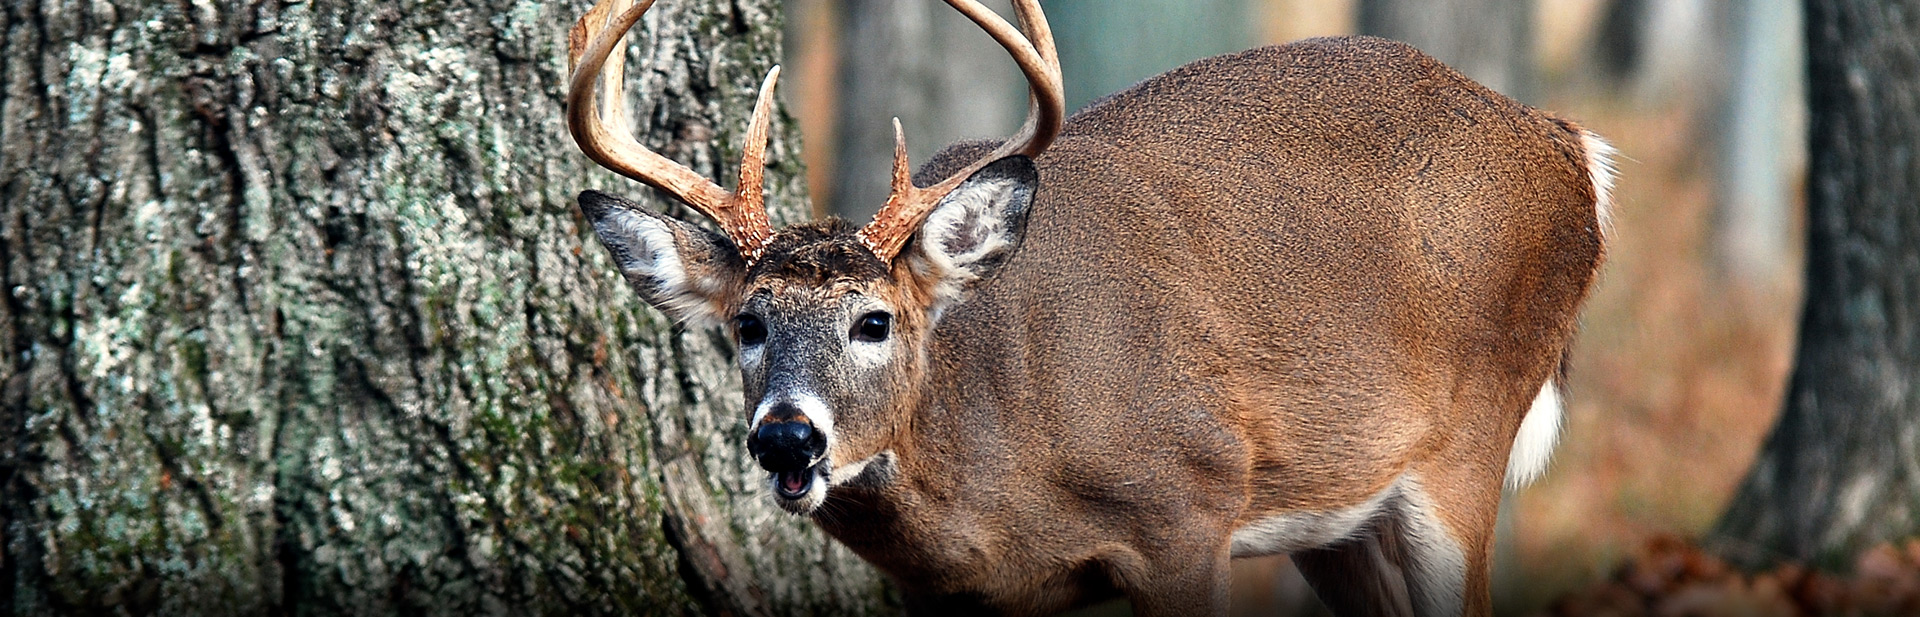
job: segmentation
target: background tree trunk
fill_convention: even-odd
[[[893,151],[892,116],[901,118],[913,159],[918,163],[954,140],[1004,137],[1016,131],[1027,109],[1026,83],[1006,52],[963,16],[940,3],[911,0],[838,0],[840,54],[836,153],[831,193],[832,213],[863,221],[884,202]],[[1145,78],[1202,57],[1244,49],[1252,44],[1256,9],[1250,0],[1043,0],[1043,5],[1055,34],[1061,58],[1069,114],[1081,106]],[[1009,0],[987,0],[985,5],[1012,19]]]
[[[1647,53],[1647,33],[1650,10],[1648,0],[1608,0],[1602,13],[1595,37],[1594,52],[1594,63],[1601,77],[1605,78],[1610,86],[1618,86],[1627,83],[1639,71]]]
[[[1839,566],[1864,547],[1920,531],[1920,375],[1920,207],[1920,159],[1913,155],[1920,142],[1920,0],[1809,0],[1805,5],[1810,103],[1810,158],[1806,301],[1796,362],[1783,415],[1717,530],[1731,554],[1752,563],[1785,557]]]
[[[588,2],[457,0],[410,7],[329,0],[254,3],[21,1],[0,6],[0,442],[0,604],[11,614],[77,614],[117,607],[130,613],[213,614],[617,614],[873,612],[887,600],[881,579],[801,520],[775,512],[761,493],[764,476],[745,458],[737,377],[720,333],[673,326],[630,294],[572,205],[577,190],[600,186],[686,213],[637,185],[591,167],[566,136],[562,115],[566,28]],[[643,140],[712,177],[731,178],[756,85],[780,50],[777,1],[661,2],[634,38],[632,83]],[[770,198],[778,221],[803,212],[797,136],[783,124],[773,142]]]
[[[1533,0],[1361,0],[1358,24],[1361,33],[1404,41],[1435,57],[1481,84],[1521,101],[1530,101],[1534,98],[1533,69]]]
[[[910,155],[917,166],[952,141],[971,138],[1002,138],[1016,131],[1026,109],[1025,81],[1007,53],[976,25],[943,3],[920,0],[838,0],[841,21],[837,135],[831,202],[833,213],[861,223],[870,218],[888,196],[894,141],[891,118],[898,117],[908,138]],[[1011,20],[1013,16],[1009,0],[987,0],[982,4]]]

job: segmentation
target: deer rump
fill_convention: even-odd
[[[1174,455],[1180,433],[1196,432],[1189,449],[1220,457],[1221,482],[1252,482],[1255,504],[1355,502],[1389,483],[1383,473],[1410,461],[1428,429],[1482,425],[1509,438],[1572,338],[1575,317],[1602,255],[1602,234],[1581,129],[1484,88],[1404,44],[1373,37],[1317,39],[1200,60],[1103,99],[1069,118],[1058,141],[1036,161],[1041,180],[1024,242],[1005,267],[939,322],[934,357],[993,357],[1001,363],[950,367],[985,371],[954,380],[973,392],[1032,402],[949,407],[986,410],[1109,409],[1114,431],[1181,426],[1148,443],[1085,444],[1097,452],[1150,445]],[[991,149],[995,142],[966,142],[943,149],[915,177],[937,177]],[[1453,398],[1466,391],[1493,398],[1472,406]],[[1511,418],[1496,424],[1469,415],[1468,410]],[[1550,141],[1517,138],[1545,133]]]

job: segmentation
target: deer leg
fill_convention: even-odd
[[[1492,545],[1500,489],[1498,476],[1491,482],[1476,482],[1464,477],[1444,477],[1448,470],[1434,469],[1435,475],[1415,474],[1403,481],[1398,508],[1400,543],[1403,548],[1408,591],[1418,615],[1490,615],[1492,611],[1491,589]]]
[[[1390,515],[1362,531],[1358,536],[1333,545],[1292,554],[1291,558],[1321,600],[1334,614],[1342,617],[1388,615],[1413,615],[1408,586],[1401,565],[1402,557],[1394,522]]]
[[[1136,562],[1146,567],[1114,569],[1115,578],[1130,601],[1135,614],[1143,617],[1225,615],[1229,607],[1231,578],[1230,550],[1223,542],[1219,547],[1181,551],[1169,550]]]

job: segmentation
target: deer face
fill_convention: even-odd
[[[634,141],[625,111],[622,40],[655,0],[600,0],[569,32],[569,56],[574,66],[568,90],[568,128],[585,153],[603,166],[667,192],[718,224],[720,234],[591,190],[580,196],[580,207],[627,279],[645,300],[675,319],[702,325],[726,325],[737,343],[749,418],[748,450],[766,471],[777,503],[794,513],[810,513],[822,503],[830,486],[856,479],[868,462],[881,455],[920,405],[913,395],[926,377],[925,345],[941,313],[1008,259],[1019,245],[1038,180],[1032,160],[1056,138],[1064,118],[1057,53],[1037,0],[1013,1],[1026,36],[975,0],[946,0],[1005,46],[1031,84],[1029,122],[992,152],[925,188],[910,183],[905,139],[897,120],[892,193],[873,221],[857,230],[839,219],[772,230],[763,203],[763,174],[778,66],[769,71],[747,129],[737,190],[731,192]]]
[[[1014,155],[984,166],[939,200],[898,255],[886,261],[872,251],[853,226],[837,219],[789,227],[772,235],[760,259],[749,263],[726,238],[683,221],[653,213],[618,198],[592,191],[580,195],[580,206],[630,284],[646,301],[674,318],[698,325],[722,325],[732,335],[742,376],[749,435],[745,446],[768,475],[775,502],[792,512],[806,514],[818,507],[831,487],[856,480],[872,459],[885,452],[919,406],[915,394],[926,375],[925,347],[939,316],[1011,257],[1020,244],[1038,178],[1030,158]]]

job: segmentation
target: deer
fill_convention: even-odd
[[[601,166],[667,193],[713,221],[717,230],[593,190],[578,195],[579,210],[639,298],[688,327],[723,328],[737,349],[750,456],[765,471],[768,497],[787,512],[805,517],[891,578],[913,614],[1045,615],[1124,596],[1140,615],[1224,614],[1232,558],[1287,554],[1336,614],[1487,615],[1495,518],[1502,494],[1542,474],[1560,430],[1565,365],[1579,311],[1603,258],[1614,177],[1612,148],[1596,133],[1487,89],[1407,45],[1372,37],[1320,38],[1209,58],[1157,75],[1066,116],[1057,50],[1037,0],[1014,0],[1015,25],[973,0],[945,0],[1004,47],[1029,82],[1029,117],[1011,138],[953,143],[913,171],[897,118],[890,198],[864,226],[834,217],[772,229],[765,209],[763,172],[778,66],[768,73],[748,125],[736,188],[729,190],[640,144],[626,120],[621,40],[654,1],[602,0],[571,30],[567,124],[580,149]]]

